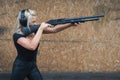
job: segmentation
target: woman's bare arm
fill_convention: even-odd
[[[69,23],[65,24],[57,25],[54,27],[48,27],[43,30],[44,35],[45,34],[56,33],[68,28],[71,26],[73,26],[73,24]]]
[[[37,47],[41,38],[43,31],[43,29],[47,28],[49,25],[50,24],[42,23],[38,30],[36,34],[31,41],[29,38],[23,37],[22,37],[17,40],[17,43],[24,47],[25,48],[31,50],[35,50]]]

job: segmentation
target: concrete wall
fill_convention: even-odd
[[[104,13],[105,17],[99,21],[95,22],[89,22],[81,24],[77,27],[73,27],[56,34],[52,34],[48,35],[48,34],[42,36],[42,40],[40,42],[39,53],[37,59],[37,63],[40,70],[44,72],[100,72],[104,71],[111,72],[116,72],[120,71],[120,13],[120,7],[119,9],[120,4],[120,0],[9,0],[1,0],[0,7],[0,71],[11,71],[12,65],[14,60],[16,56],[16,52],[12,39],[12,35],[15,29],[16,17],[20,9],[28,8],[35,9],[37,12],[38,18],[38,22],[40,23],[51,19],[62,18],[68,18],[94,15],[100,13]]]

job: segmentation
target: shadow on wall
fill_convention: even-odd
[[[80,72],[82,73],[74,72],[76,73],[72,72],[61,73],[57,73],[53,72],[55,73],[51,72],[52,73],[48,72],[50,73],[42,73],[43,76],[45,80],[120,80],[120,73],[118,72]],[[10,78],[10,73],[2,73],[1,71],[0,76],[0,80],[9,80]],[[27,80],[26,78],[25,80]]]
[[[3,35],[5,31],[6,33],[8,29],[5,27],[0,26],[0,35]]]

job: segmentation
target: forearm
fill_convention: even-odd
[[[32,40],[31,43],[33,49],[36,49],[42,36],[42,34],[43,30],[39,28],[36,34]]]
[[[50,27],[46,29],[44,29],[44,33],[48,33],[46,34],[51,33],[56,33],[66,29],[70,27],[71,26],[73,25],[71,23],[67,23],[67,24],[56,25],[55,27],[50,28]]]
[[[55,32],[59,32],[70,27],[71,26],[73,25],[70,23],[66,23],[68,24],[56,25],[54,28]]]

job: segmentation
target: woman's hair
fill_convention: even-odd
[[[31,21],[32,16],[35,16],[36,14],[37,13],[33,10],[29,9],[24,9],[26,10],[21,10],[18,15],[16,24],[16,28],[15,33],[22,34],[23,34],[21,30],[22,26],[23,27],[28,27],[30,31],[29,24],[30,20]],[[24,19],[22,22],[23,15],[26,19],[26,23],[25,21],[24,23]],[[25,26],[23,25],[25,23],[27,25]],[[24,11],[24,12],[23,13],[23,11]],[[23,24],[22,24],[22,23],[23,23]]]

